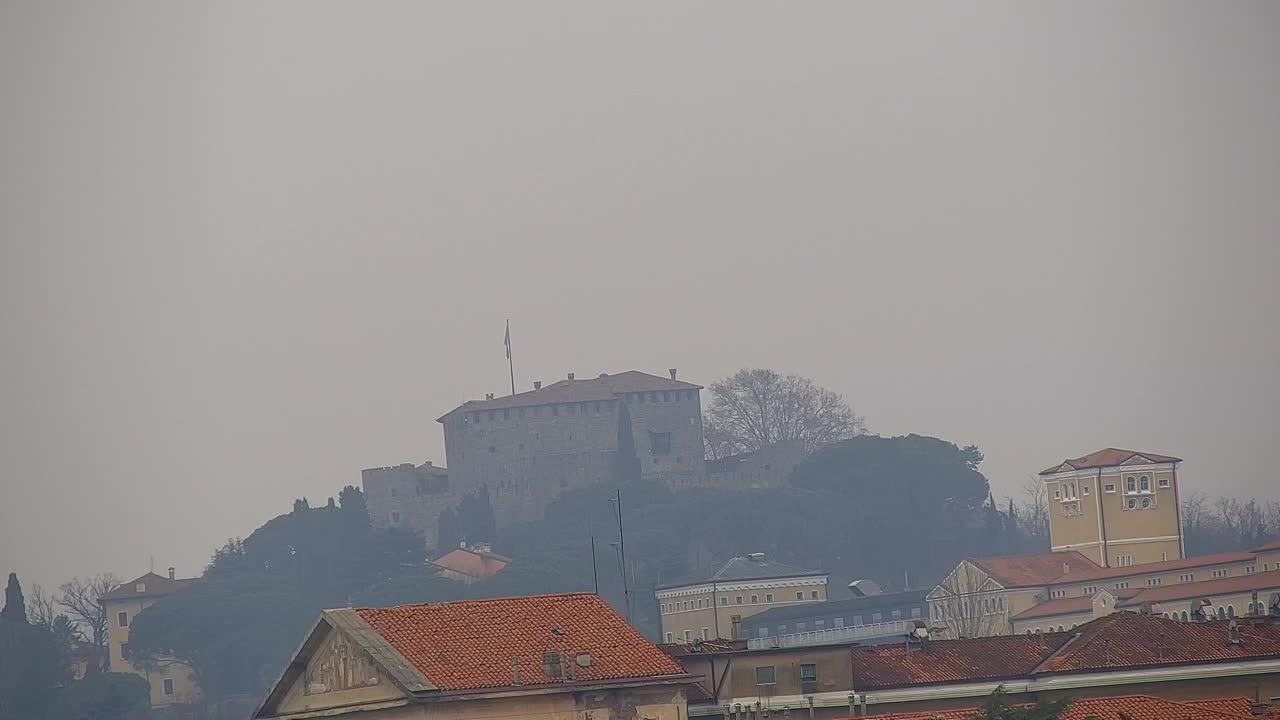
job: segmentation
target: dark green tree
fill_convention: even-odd
[[[20,585],[15,574],[10,574],[6,592],[6,604],[0,616],[0,720],[24,720],[43,717],[64,678],[60,669],[53,637],[46,628],[28,623]]]
[[[61,691],[45,716],[50,720],[144,720],[150,716],[149,685],[141,676],[131,673],[106,672],[89,675],[85,679],[72,683]]]
[[[27,622],[27,614],[22,589],[15,573],[10,573],[8,579],[5,591],[5,605],[0,611],[0,617],[16,621]]]
[[[340,491],[338,499],[340,508],[352,517],[361,518],[367,523],[368,517],[367,500],[361,489],[352,485],[347,485]]]
[[[459,526],[457,514],[453,508],[447,508],[438,516],[436,552],[444,553],[458,547],[463,538]]]
[[[976,720],[1058,720],[1070,704],[1070,699],[1051,701],[1039,699],[1034,703],[1011,704],[1006,690],[1002,684],[990,694]]]

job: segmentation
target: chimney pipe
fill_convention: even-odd
[[[168,578],[171,580],[175,579],[175,568],[171,566],[168,569]]]
[[[571,372],[570,372],[568,373],[567,374],[567,379],[571,381],[575,379],[575,373]]]
[[[542,381],[538,380],[533,383],[534,390],[540,390],[542,387]]]
[[[677,369],[675,368],[670,368],[669,371],[670,377],[672,380],[676,380],[677,376]]]
[[[494,394],[492,393],[486,393],[486,400],[493,400],[494,398]]]
[[[523,684],[520,669],[520,661],[518,656],[512,658],[512,686],[519,686]]]

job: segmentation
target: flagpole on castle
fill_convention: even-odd
[[[509,367],[511,383],[511,389],[513,397],[516,394],[514,380],[514,375],[512,353],[511,341],[509,323],[509,319],[506,320],[506,331],[504,341],[506,348],[506,353],[509,363]]]

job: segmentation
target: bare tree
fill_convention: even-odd
[[[108,638],[108,621],[107,613],[101,598],[121,583],[114,574],[104,573],[88,577],[83,580],[76,577],[60,586],[61,594],[58,601],[89,641],[94,651],[94,670],[104,671],[108,669],[108,656],[106,651]]]
[[[57,614],[58,599],[56,595],[46,592],[43,587],[38,584],[34,584],[26,595],[26,606],[29,624],[50,628]]]
[[[708,457],[713,459],[739,453],[753,451],[780,441],[802,440],[806,452],[812,452],[828,444],[866,433],[864,422],[838,393],[816,385],[811,379],[792,374],[783,376],[769,369],[742,369],[732,376],[713,383],[710,387],[712,398],[703,418]]]
[[[1023,498],[1019,508],[1017,520],[1023,531],[1028,537],[1048,543],[1049,539],[1049,513],[1046,492],[1044,483],[1037,476],[1031,476],[1022,485]]]
[[[1009,634],[1008,608],[1002,591],[982,569],[965,559],[928,594],[928,601],[932,624],[942,628],[947,638],[972,638]]]

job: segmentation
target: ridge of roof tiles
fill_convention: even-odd
[[[574,666],[578,682],[621,680],[686,675],[683,667],[636,631],[604,601],[592,593],[570,593],[377,608],[360,608],[354,612],[437,688],[446,691],[513,686],[513,660],[519,660],[521,686],[559,685],[562,681],[543,673],[543,653],[561,651],[572,661],[580,655],[591,655],[588,666]]]
[[[922,647],[908,648],[899,645],[863,646],[851,648],[855,687],[860,690],[927,684],[960,683],[982,680],[996,680],[1029,675],[1071,639],[1071,634],[1065,632],[1027,635],[1010,635],[968,639],[933,641]]]
[[[1183,462],[1181,458],[1153,453],[1115,448],[1105,448],[1075,459],[1068,459],[1042,471],[1039,475],[1048,475],[1061,472],[1064,465],[1074,470],[1114,467],[1122,465],[1135,457],[1144,459],[1156,464]]]
[[[1280,624],[1263,619],[1237,619],[1240,645],[1228,642],[1228,621],[1190,623],[1125,611],[1095,619],[1070,631],[929,642],[922,647],[868,646],[851,648],[855,688],[869,689],[969,682],[1065,673],[1105,671],[1109,669],[1155,667],[1280,657]]]
[[[1135,720],[1239,720],[1250,717],[1251,702],[1246,698],[1232,698],[1210,702],[1170,700],[1147,695],[1125,695],[1119,696],[1082,698],[1071,701],[1059,716],[1059,720],[1085,720],[1092,717],[1101,720],[1121,720],[1126,717]],[[983,709],[979,707],[906,713],[875,714],[875,720],[971,720],[981,716]],[[1015,704],[1016,707],[1029,707],[1029,704]]]

